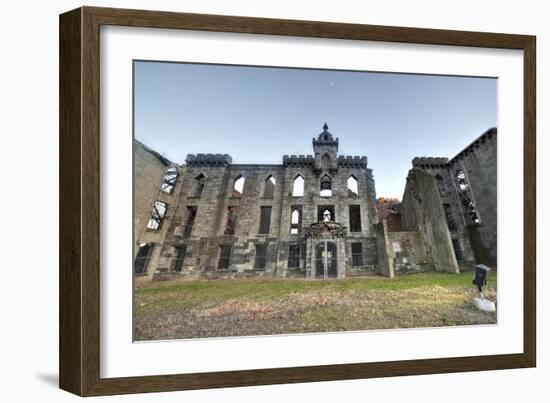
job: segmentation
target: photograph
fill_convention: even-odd
[[[497,121],[498,78],[266,66],[215,64],[153,60],[133,60],[133,225],[132,234],[133,267],[126,268],[133,277],[133,338],[135,342],[207,338],[282,335],[460,326],[497,326]]]

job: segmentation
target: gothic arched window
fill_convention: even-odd
[[[273,198],[276,181],[274,177],[272,175],[268,175],[270,176],[265,180],[263,197],[266,198]]]
[[[305,182],[304,178],[300,175],[299,175],[295,177],[293,181],[292,194],[293,197],[300,197],[304,196],[304,188]]]
[[[302,211],[302,207],[300,206],[292,206],[291,211],[291,226],[290,233],[293,234],[297,234],[301,231]]]
[[[332,206],[318,206],[318,221],[321,222],[328,222],[335,221],[335,215],[334,206],[330,205]]]
[[[243,192],[244,187],[245,179],[242,175],[239,175],[234,181],[232,197],[241,197]]]
[[[193,182],[192,191],[192,197],[197,197],[197,198],[201,197],[205,184],[205,180],[206,178],[202,173],[200,174],[194,178]]]
[[[351,175],[347,180],[348,197],[349,196],[357,196],[358,194],[358,182],[357,178],[353,175]]]
[[[323,197],[328,197],[332,196],[332,180],[329,176],[325,174],[321,179],[320,186],[320,196]]]

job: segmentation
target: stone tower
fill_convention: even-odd
[[[338,169],[337,157],[338,147],[338,138],[334,139],[332,134],[328,130],[328,126],[326,122],[323,127],[323,132],[320,133],[317,139],[313,138],[314,160],[314,172],[319,173],[322,171],[328,171],[331,173],[336,173]]]

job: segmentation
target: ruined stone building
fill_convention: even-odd
[[[395,271],[421,270],[421,266],[428,268],[446,267],[449,272],[472,269],[475,263],[483,263],[496,270],[497,263],[497,128],[491,128],[484,133],[453,158],[421,157],[414,158],[412,162],[413,167],[409,172],[401,204],[382,222],[391,243],[389,264],[393,262]]]
[[[161,279],[182,276],[213,278],[247,276],[297,277],[322,279],[377,274],[392,276],[401,272],[428,270],[457,272],[461,263],[479,260],[478,247],[484,249],[486,259],[496,258],[496,130],[489,131],[452,159],[415,158],[407,179],[403,201],[380,220],[377,207],[374,177],[365,156],[344,156],[338,154],[339,140],[332,135],[325,124],[321,133],[312,140],[313,155],[283,155],[281,164],[235,164],[227,154],[188,154],[184,165],[175,164],[138,142],[134,142],[134,271],[138,277]],[[494,202],[493,216],[484,208]],[[494,189],[494,195],[488,195],[487,189]],[[476,201],[479,194],[484,201]]]
[[[181,185],[177,181],[180,171],[179,167],[158,153],[134,139],[133,148],[133,235],[134,272],[139,275],[149,273],[157,266],[160,249],[166,233],[167,226],[163,224],[163,217],[166,213],[168,205],[173,205]]]

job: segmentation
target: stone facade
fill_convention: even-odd
[[[160,252],[167,230],[168,225],[159,225],[156,229],[149,228],[153,208],[158,201],[167,205],[172,205],[175,199],[175,194],[179,192],[181,186],[166,186],[165,181],[166,174],[180,169],[173,163],[158,153],[134,139],[133,148],[133,170],[134,174],[133,187],[133,239],[134,273],[139,277],[151,278],[158,263]],[[165,221],[170,217],[165,216]],[[169,175],[170,179],[175,175]]]
[[[433,265],[436,270],[454,271],[454,264],[447,251],[450,245],[454,259],[460,270],[471,270],[476,263],[483,263],[495,269],[497,268],[497,128],[490,128],[467,147],[451,159],[431,157],[417,157],[412,160],[413,168],[409,173],[402,201],[398,208],[398,212],[388,215],[387,220],[399,221],[392,227],[405,231],[419,231],[425,239],[427,250],[427,263]]]
[[[493,142],[487,133],[450,161],[446,159],[415,159],[408,177],[402,204],[392,203],[386,214],[379,216],[373,175],[365,156],[344,156],[338,154],[339,139],[333,137],[325,123],[322,133],[312,139],[313,155],[284,155],[281,164],[235,164],[230,156],[225,154],[189,154],[183,166],[177,166],[138,142],[134,144],[135,182],[134,208],[136,272],[159,280],[181,276],[212,278],[259,276],[316,278],[321,279],[378,274],[387,276],[414,271],[435,270],[458,272],[460,262],[475,260],[467,224],[452,228],[447,217],[456,215],[457,222],[461,219],[457,195],[452,193],[454,171],[459,168],[482,186],[491,187],[493,171],[488,168],[483,173],[473,172],[481,166],[494,163],[494,202],[496,206],[496,155],[482,149]],[[490,226],[491,213],[479,205],[479,217],[483,217],[485,227],[478,225],[478,243],[489,250],[492,244],[491,231],[496,235],[496,214],[494,227]],[[462,259],[457,259],[455,240],[464,245]],[[472,183],[470,193],[482,194],[483,190]],[[136,262],[149,253],[145,269]],[[491,195],[483,193],[489,204]],[[169,181],[169,192],[164,191]]]
[[[439,158],[415,158],[412,165],[433,175],[437,184],[442,205],[444,209],[457,260],[466,265],[476,262],[486,264],[493,268],[497,267],[497,128],[490,128],[463,150],[450,160]]]
[[[234,164],[230,155],[214,154],[189,154],[184,165],[178,168],[178,175],[171,199],[167,201],[167,212],[158,231],[158,260],[148,264],[148,273],[159,279],[182,275],[211,278],[266,275],[279,277],[342,278],[346,276],[378,273],[378,250],[376,240],[376,227],[378,220],[375,185],[371,169],[367,165],[367,157],[338,155],[338,139],[333,137],[325,124],[322,132],[312,140],[313,155],[284,155],[281,165],[254,165]],[[156,231],[148,229],[145,234]]]

